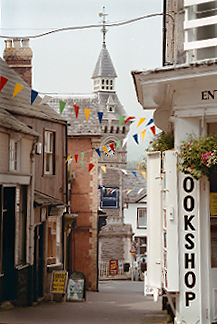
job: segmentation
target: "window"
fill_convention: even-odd
[[[147,226],[147,212],[146,208],[137,208],[137,228],[146,228]]]
[[[58,216],[49,216],[48,219],[48,247],[47,264],[49,265],[59,263],[61,262],[61,234],[60,217]]]
[[[19,161],[20,153],[19,151],[20,147],[20,143],[19,141],[14,139],[10,139],[10,152],[9,159],[10,157],[9,165],[10,171],[19,171]]]
[[[45,131],[44,136],[44,174],[54,174],[55,168],[54,169],[55,163],[55,150],[54,152],[55,144],[55,133],[51,131]]]

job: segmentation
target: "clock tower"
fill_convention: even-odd
[[[101,156],[99,159],[99,187],[101,191],[99,199],[99,208],[107,217],[107,224],[101,230],[99,236],[99,260],[104,261],[115,259],[126,261],[126,258],[128,245],[126,241],[131,241],[132,232],[129,225],[124,224],[123,213],[123,202],[122,198],[123,184],[123,173],[122,169],[126,169],[127,165],[127,150],[126,145],[122,147],[123,140],[128,135],[130,123],[125,124],[118,121],[125,119],[127,115],[117,95],[115,87],[115,83],[117,76],[116,72],[107,48],[105,39],[107,30],[106,27],[106,15],[103,11],[100,15],[103,25],[102,31],[103,37],[102,47],[92,75],[93,85],[93,91],[98,97],[98,111],[103,114],[101,125],[101,133],[102,137],[100,150]]]

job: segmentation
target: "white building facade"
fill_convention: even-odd
[[[217,1],[184,0],[186,1],[167,1],[164,12],[168,13],[167,22],[168,31],[166,41],[164,67],[153,71],[138,71],[132,72],[138,99],[144,109],[155,109],[154,120],[156,126],[165,131],[174,130],[175,150],[165,152],[162,157],[162,165],[159,151],[148,155],[147,171],[148,175],[147,186],[148,198],[147,202],[148,214],[148,262],[147,285],[157,290],[164,288],[174,314],[174,323],[200,324],[217,323],[217,265],[216,261],[217,253],[217,215],[210,214],[210,194],[216,191],[216,178],[214,174],[209,181],[205,176],[198,180],[177,170],[177,152],[182,141],[187,140],[190,134],[197,136],[207,134],[217,134],[217,62],[216,58],[217,16]],[[174,33],[170,32],[174,21]],[[174,65],[166,66],[169,61]]]

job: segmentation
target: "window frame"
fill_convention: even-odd
[[[137,207],[137,221],[136,226],[137,224],[137,229],[147,229],[147,208],[145,207]],[[144,213],[144,218],[146,218],[146,225],[140,225],[139,219],[139,215],[140,211],[144,212],[145,214]]]
[[[9,142],[9,171],[15,172],[19,172],[20,170],[20,166],[21,148],[21,144],[19,139],[16,139],[12,137],[10,137]]]
[[[56,135],[55,131],[47,129],[44,129],[44,143],[43,148],[44,152],[43,165],[43,174],[46,175],[55,175],[55,151]],[[47,165],[47,157],[50,160]],[[47,166],[49,165],[49,170],[47,170]],[[52,134],[52,138],[50,138],[50,137]]]

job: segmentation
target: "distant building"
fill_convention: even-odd
[[[127,151],[126,146],[122,147],[122,143],[129,131],[130,122],[119,125],[120,116],[126,117],[126,113],[118,98],[115,88],[115,82],[117,75],[105,43],[105,17],[103,13],[103,44],[92,76],[93,84],[93,93],[88,95],[71,95],[65,96],[57,95],[50,101],[50,105],[59,111],[59,100],[67,103],[61,115],[69,121],[68,153],[72,155],[71,170],[72,174],[71,185],[71,210],[78,215],[75,226],[70,229],[69,243],[71,247],[70,257],[72,256],[69,266],[70,271],[77,270],[82,271],[87,279],[87,288],[93,290],[97,289],[97,259],[107,261],[111,259],[129,260],[129,250],[132,234],[131,226],[124,224],[122,190],[123,192],[123,177],[121,169],[126,169],[127,163]],[[98,217],[106,217],[107,224],[102,227],[97,238],[97,229]],[[75,154],[79,155],[84,151],[84,169],[75,160]],[[84,111],[86,107],[91,111],[87,123]],[[88,161],[95,165],[92,171],[88,173]],[[80,108],[76,118],[74,105]],[[96,152],[97,147],[99,149],[100,157]],[[103,118],[99,122],[99,114]],[[99,237],[99,247],[97,246]]]

